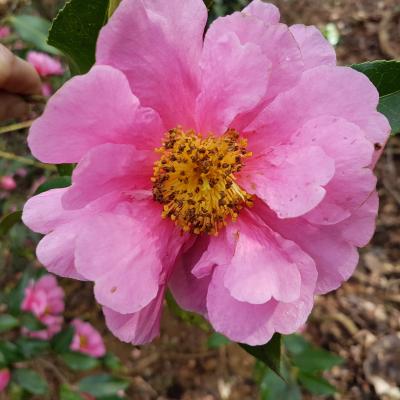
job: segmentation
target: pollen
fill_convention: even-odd
[[[210,235],[216,235],[230,221],[235,221],[241,209],[253,206],[252,197],[238,185],[235,175],[242,169],[245,159],[251,157],[252,153],[247,151],[247,140],[241,137],[235,129],[229,129],[221,136],[208,135],[204,137],[192,130],[185,131],[178,127],[167,132],[161,147],[155,150],[161,155],[159,160],[154,163],[154,173],[152,179],[154,200],[163,205],[162,217],[170,219],[185,232],[196,234],[206,233]]]

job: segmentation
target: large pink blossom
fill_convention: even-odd
[[[78,163],[69,188],[51,190],[27,201],[22,218],[31,229],[46,235],[37,248],[38,259],[54,274],[94,282],[94,295],[103,308],[108,327],[121,340],[141,344],[157,336],[164,293],[168,286],[181,307],[205,315],[216,330],[237,341],[255,345],[267,342],[275,332],[293,333],[303,325],[311,311],[314,295],[333,291],[352,275],[358,260],[357,248],[365,245],[373,234],[378,205],[373,167],[391,130],[385,117],[376,111],[379,94],[366,77],[350,68],[336,66],[334,50],[316,28],[297,25],[289,28],[280,22],[277,7],[255,0],[241,12],[215,20],[202,39],[208,14],[202,0],[123,0],[108,24],[101,31],[97,46],[96,64],[86,75],[73,78],[50,100],[44,113],[32,126],[28,141],[34,156],[46,163]]]
[[[59,60],[44,53],[39,52],[35,51],[29,51],[27,55],[27,61],[32,64],[38,73],[42,77],[46,77],[54,75],[63,75],[64,69],[60,61]]]
[[[63,318],[61,315],[64,310],[64,293],[61,287],[58,286],[56,278],[50,275],[45,275],[35,282],[31,282],[25,290],[25,294],[20,308],[24,311],[30,312],[38,318],[47,328],[39,331],[30,331],[24,328],[24,334],[33,337],[45,340],[50,338],[60,331],[63,323]]]
[[[71,324],[74,328],[74,334],[72,342],[70,346],[71,350],[87,354],[93,357],[101,357],[105,355],[106,351],[104,343],[102,338],[99,332],[89,323],[83,321],[79,319],[76,319],[71,322]]]

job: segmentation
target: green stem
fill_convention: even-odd
[[[0,134],[2,134],[17,131],[25,128],[29,128],[32,124],[35,121],[33,120],[28,120],[30,121],[25,121],[17,123],[16,123],[2,127],[0,127]]]
[[[56,167],[54,165],[46,164],[41,163],[25,157],[19,156],[9,152],[1,151],[0,149],[0,158],[2,158],[13,161],[16,161],[26,165],[28,165],[47,170],[52,171],[56,171]]]

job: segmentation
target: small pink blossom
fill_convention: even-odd
[[[45,77],[53,75],[63,75],[64,69],[60,61],[44,53],[34,51],[30,51],[27,55],[27,61],[33,65],[38,73],[41,77]]]
[[[305,323],[313,307],[314,296],[335,290],[352,275],[358,260],[357,248],[365,246],[373,235],[378,207],[374,167],[391,130],[387,119],[377,111],[379,92],[364,75],[350,68],[337,66],[334,50],[315,27],[282,25],[277,7],[259,0],[253,0],[243,11],[215,20],[204,35],[208,12],[202,0],[123,0],[98,37],[95,66],[85,75],[74,77],[49,100],[44,114],[31,127],[28,142],[33,155],[45,163],[78,163],[72,177],[72,186],[46,192],[30,199],[24,209],[23,220],[31,229],[46,235],[38,245],[37,256],[48,270],[59,275],[94,282],[94,295],[103,308],[108,328],[121,340],[138,344],[147,343],[158,335],[164,294],[168,287],[181,307],[205,316],[216,330],[235,341],[256,345],[269,341],[275,332],[294,333]]]
[[[2,26],[4,27],[0,27],[0,39],[2,39],[8,37],[11,33],[10,28],[6,26]]]
[[[10,372],[7,368],[4,368],[0,370],[0,392],[4,391],[8,385],[10,378],[11,377]]]
[[[51,275],[45,275],[35,282],[31,282],[25,290],[25,295],[20,308],[24,311],[30,312],[38,318],[46,327],[46,329],[41,331],[33,331],[31,332],[25,329],[24,333],[32,337],[43,339],[49,339],[61,330],[63,319],[60,315],[64,310],[64,293],[61,287],[58,286],[56,278]]]
[[[89,355],[93,357],[101,357],[105,355],[106,351],[103,340],[99,332],[89,323],[78,319],[74,319],[71,323],[75,330],[74,336],[71,345],[71,350],[83,353]]]
[[[0,188],[4,189],[5,190],[10,191],[14,190],[17,186],[17,185],[13,177],[14,176],[8,175],[6,176],[2,176],[0,179]]]

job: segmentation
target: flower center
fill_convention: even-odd
[[[171,219],[186,232],[197,234],[205,232],[211,235],[217,235],[219,230],[226,225],[228,219],[235,221],[239,212],[245,205],[252,206],[252,196],[247,193],[236,183],[235,174],[241,170],[244,159],[253,155],[246,150],[247,140],[239,136],[238,132],[233,129],[228,129],[224,135],[217,137],[211,134],[205,138],[191,130],[185,132],[179,126],[167,133],[162,146],[155,150],[160,153],[161,157],[154,165],[154,174],[152,178],[154,199],[163,205],[162,217]]]

